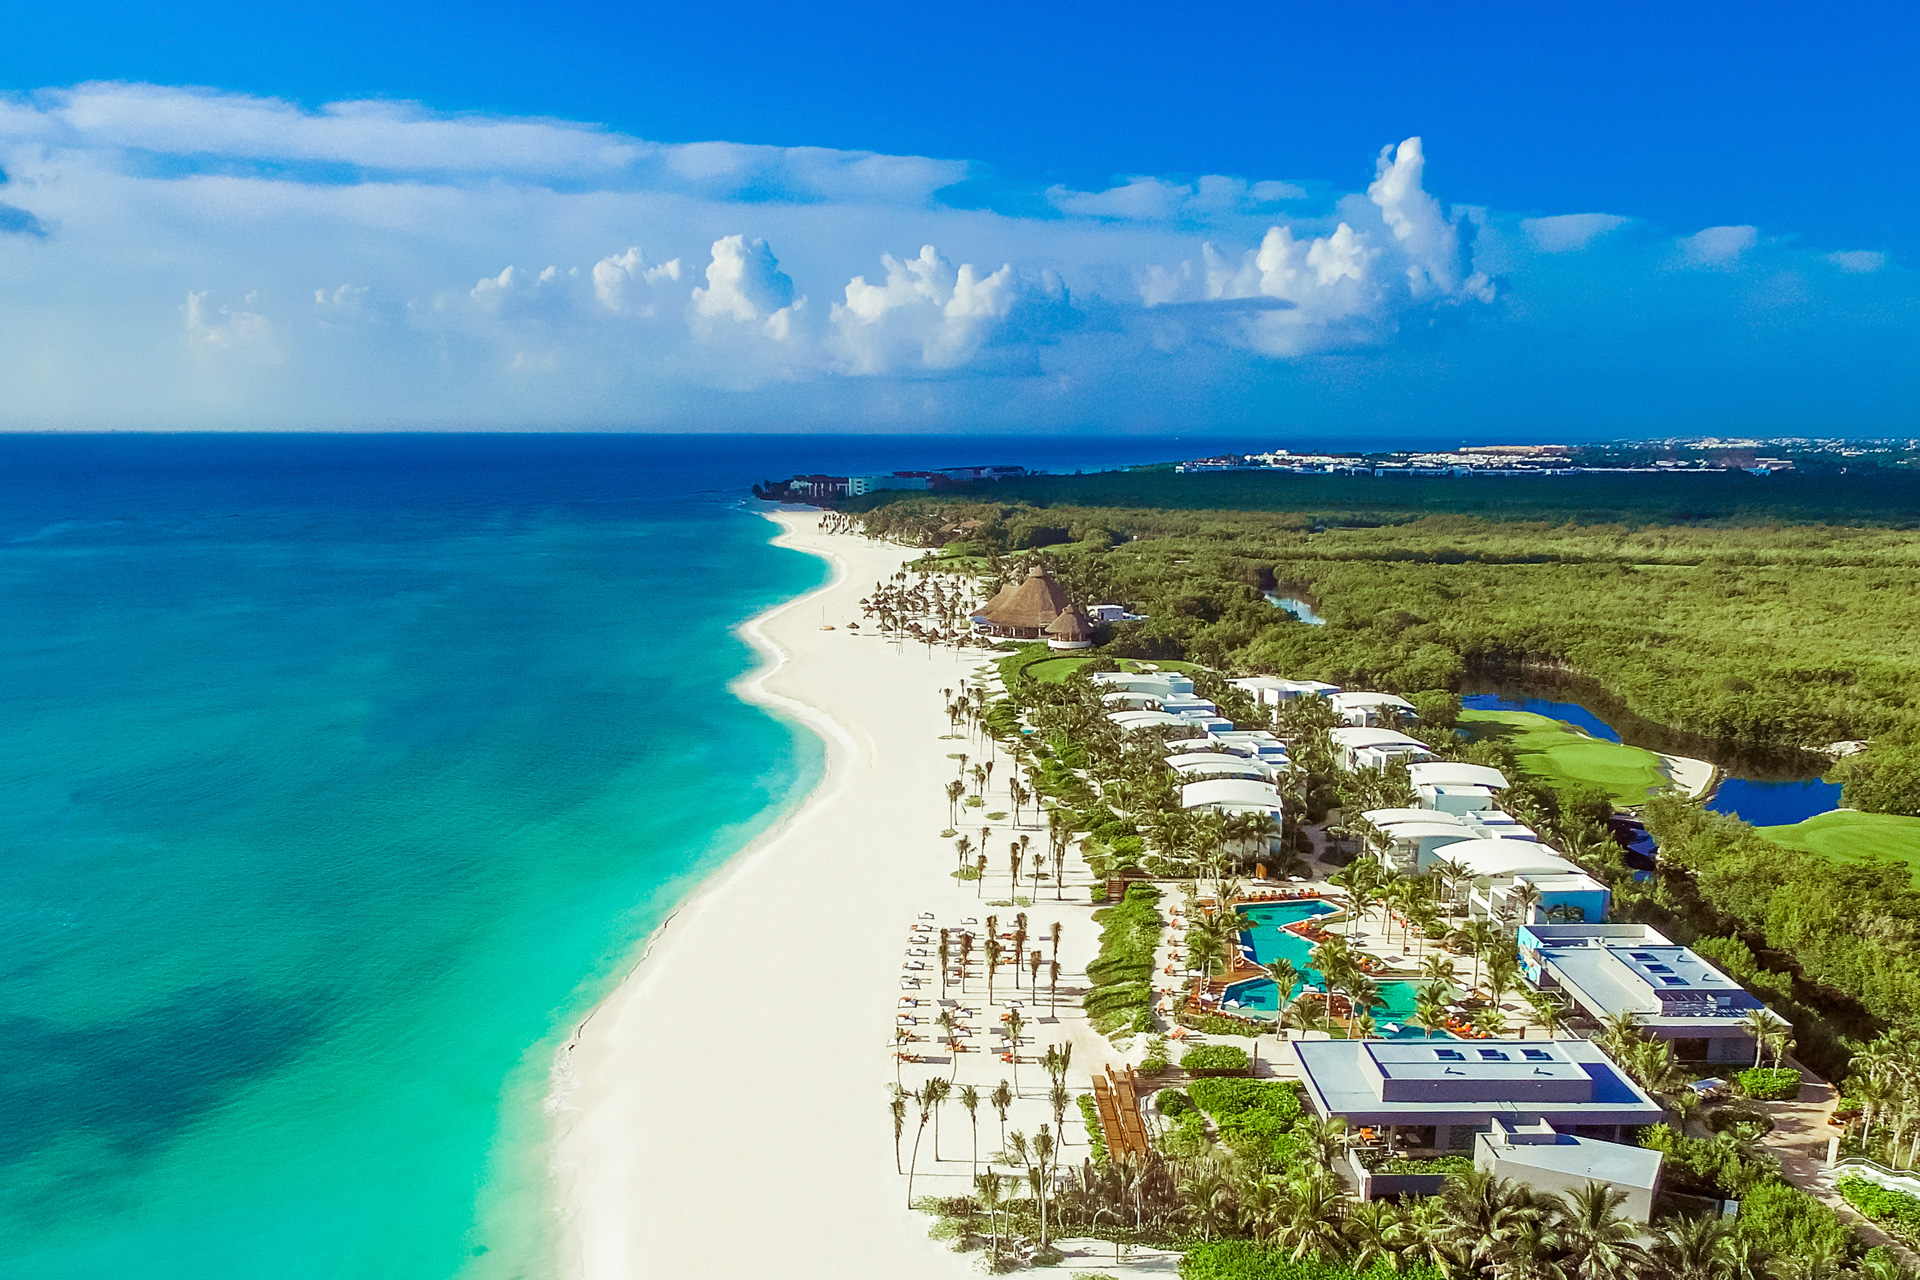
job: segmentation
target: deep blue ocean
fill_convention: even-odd
[[[1223,442],[595,436],[119,436],[0,436],[0,1276],[89,1278],[541,1276],[550,1260],[542,1109],[556,1047],[623,971],[635,947],[689,888],[805,792],[821,766],[816,739],[734,699],[725,686],[753,661],[732,630],[747,616],[824,580],[820,561],[766,545],[773,528],[744,503],[752,481],[786,474],[1006,461],[1063,469],[1197,455]]]

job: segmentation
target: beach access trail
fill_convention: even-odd
[[[573,1087],[559,1098],[554,1168],[563,1222],[563,1274],[593,1280],[744,1277],[953,1276],[973,1274],[972,1261],[927,1238],[928,1218],[905,1211],[884,1087],[895,1075],[889,1035],[899,987],[903,930],[923,910],[947,907],[959,891],[938,833],[948,817],[942,787],[956,772],[941,693],[982,667],[988,655],[849,633],[862,597],[918,553],[899,546],[820,532],[816,512],[780,513],[778,544],[827,556],[835,565],[831,584],[759,616],[743,629],[771,663],[740,681],[737,693],[805,723],[827,741],[826,775],[805,804],[706,883],[651,939],[644,959],[586,1022],[568,1050]]]

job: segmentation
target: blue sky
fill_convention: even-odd
[[[682,6],[79,4],[0,17],[0,338],[0,425],[11,427],[587,427],[1195,430],[1564,438],[1682,431],[1911,432],[1916,407],[1915,168],[1904,161],[1918,18],[1896,6],[1418,6],[1092,5]]]

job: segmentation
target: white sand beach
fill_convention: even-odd
[[[566,1243],[565,1274],[595,1280],[659,1277],[957,1276],[971,1273],[970,1261],[927,1239],[928,1217],[907,1211],[885,1099],[896,1074],[892,1036],[908,928],[923,911],[939,911],[940,921],[987,914],[973,884],[955,881],[944,794],[966,740],[949,741],[942,693],[986,666],[988,654],[892,642],[845,627],[860,616],[857,600],[914,554],[903,548],[820,531],[813,513],[781,513],[781,544],[827,556],[836,564],[832,584],[757,618],[744,629],[774,661],[742,682],[739,692],[808,724],[829,743],[825,780],[802,808],[702,887],[650,941],[645,957],[586,1023],[557,1075],[576,1081],[559,1103],[555,1162]],[[941,1163],[923,1145],[916,1195],[960,1193],[969,1174],[966,1114],[947,1106]],[[1051,887],[1033,909],[1035,921],[1070,920],[1061,964],[1079,974],[1094,949],[1086,899],[1055,912]],[[1008,896],[1003,840],[997,840],[985,897]],[[1029,1132],[1047,1116],[1033,1097],[1015,1110]],[[1103,1041],[1075,1057],[1080,1092]],[[982,1106],[982,1152],[994,1149],[992,1112]],[[1073,1162],[1086,1153],[1075,1112]],[[1022,1065],[1023,1083],[1045,1080],[1039,1067]],[[962,1061],[984,1079],[985,1054]],[[982,809],[960,820],[977,834]]]

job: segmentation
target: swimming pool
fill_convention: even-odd
[[[1330,914],[1339,909],[1334,904],[1318,898],[1246,906],[1239,910],[1254,926],[1240,935],[1257,963],[1267,964],[1284,957],[1302,974],[1302,979],[1287,996],[1288,1000],[1309,982],[1319,986],[1324,977],[1308,963],[1313,944],[1282,926]],[[1417,999],[1417,984],[1406,981],[1386,981],[1378,984],[1385,1005],[1372,1011],[1377,1028],[1399,1023],[1401,1031],[1381,1038],[1410,1039],[1427,1038],[1425,1033],[1409,1024]],[[1260,977],[1229,985],[1223,994],[1223,1006],[1234,1001],[1240,1013],[1274,1016],[1282,1003],[1275,982]],[[1442,1031],[1434,1038],[1448,1038]]]

